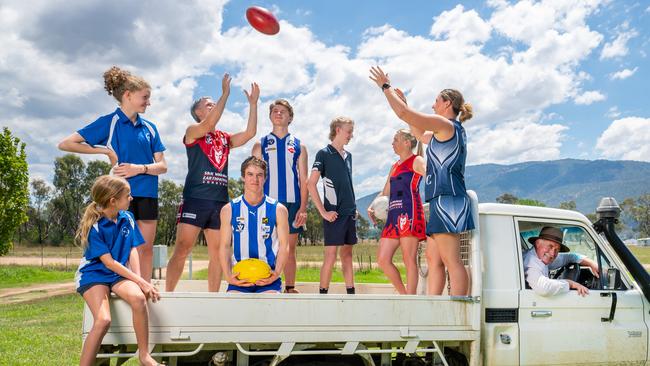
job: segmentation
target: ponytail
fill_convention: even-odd
[[[465,103],[460,107],[459,121],[462,123],[472,118],[473,116],[473,108],[470,103]]]
[[[424,155],[424,152],[423,145],[419,140],[417,143],[416,150],[415,154],[421,157],[425,156]]]
[[[77,230],[75,237],[75,241],[84,251],[87,247],[88,243],[88,237],[91,227],[101,218],[102,214],[96,202],[91,202],[86,208]]]

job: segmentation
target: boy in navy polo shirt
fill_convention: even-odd
[[[113,67],[104,73],[105,90],[118,101],[119,106],[113,113],[100,117],[94,122],[77,131],[59,143],[58,148],[65,151],[87,154],[103,154],[108,156],[112,168],[112,174],[125,178],[129,183],[133,199],[129,207],[146,242],[138,248],[143,278],[150,282],[152,271],[153,244],[155,237],[158,215],[158,175],[165,173],[168,169],[163,153],[165,148],[155,125],[140,116],[150,104],[151,87],[145,80],[117,67]]]
[[[348,294],[355,294],[354,275],[352,263],[352,246],[357,243],[356,228],[356,220],[357,214],[354,191],[352,181],[352,155],[343,148],[349,143],[353,136],[354,121],[346,117],[338,117],[331,121],[329,139],[333,142],[317,152],[310,177],[307,184],[311,198],[323,218],[325,253],[320,275],[320,293],[328,293],[333,267],[336,261],[337,249],[341,247],[340,256],[346,289]],[[316,186],[321,177],[323,178],[324,202],[320,198]]]

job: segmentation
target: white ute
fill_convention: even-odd
[[[153,356],[169,365],[482,365],[600,365],[609,364],[648,365],[650,292],[650,281],[647,273],[616,235],[613,227],[620,210],[613,199],[603,199],[598,209],[599,221],[594,225],[579,212],[549,208],[485,203],[479,205],[475,194],[470,191],[477,228],[462,235],[462,255],[471,278],[471,295],[463,297],[411,295],[396,295],[391,293],[331,294],[233,294],[198,292],[162,293],[160,302],[150,305],[150,339]],[[573,279],[591,290],[585,298],[575,291],[551,297],[540,297],[525,285],[522,252],[531,247],[526,239],[537,234],[546,224],[560,227],[564,232],[565,243],[571,250],[586,255],[600,264],[600,279],[596,279],[587,268],[572,265],[559,270],[551,276]],[[111,300],[112,324],[102,343],[98,365],[110,358],[118,358],[118,364],[135,355],[136,343],[129,305],[114,296]],[[82,332],[85,339],[92,325],[92,317],[86,306]]]

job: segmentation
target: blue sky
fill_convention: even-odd
[[[247,108],[241,89],[256,80],[262,89],[257,139],[271,129],[266,113],[269,102],[278,97],[289,98],[297,112],[292,129],[307,144],[311,162],[316,151],[326,144],[327,124],[336,115],[348,115],[356,121],[355,138],[348,148],[355,158],[355,185],[359,196],[379,190],[395,157],[390,147],[393,132],[405,125],[394,117],[378,89],[367,78],[369,65],[380,64],[392,75],[392,84],[406,90],[410,105],[427,113],[438,91],[449,86],[461,90],[475,109],[475,117],[466,124],[469,140],[468,164],[492,163],[509,164],[523,161],[568,158],[650,160],[650,116],[647,98],[650,10],[649,2],[581,0],[508,2],[503,0],[461,2],[445,1],[324,1],[142,1],[68,1],[64,3],[8,0],[0,5],[0,107],[2,122],[27,143],[31,177],[51,179],[53,158],[64,154],[56,149],[56,143],[68,134],[115,108],[115,103],[103,90],[101,73],[115,63],[145,77],[153,86],[152,105],[144,116],[158,125],[166,147],[170,171],[164,177],[182,184],[186,171],[186,156],[180,139],[191,120],[187,109],[197,95],[218,95],[217,87],[223,71],[233,74],[233,92],[219,127],[231,133],[244,128]],[[246,24],[245,9],[253,4],[271,9],[281,21],[280,34],[270,37],[257,33]],[[251,149],[253,141],[232,153],[231,167],[237,167]]]

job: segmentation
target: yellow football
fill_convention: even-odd
[[[232,269],[232,273],[240,273],[237,277],[239,279],[250,283],[254,283],[258,280],[270,277],[271,275],[271,267],[265,262],[259,259],[249,258],[238,262]]]

